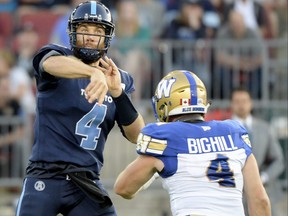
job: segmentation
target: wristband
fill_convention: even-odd
[[[120,125],[127,126],[131,124],[135,121],[138,116],[138,112],[137,111],[133,105],[127,94],[126,94],[123,89],[122,92],[120,96],[116,98],[112,97],[115,105],[116,106],[116,110],[118,117],[118,122]]]

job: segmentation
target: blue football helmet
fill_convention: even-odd
[[[82,60],[83,62],[88,64],[96,61],[100,59],[108,50],[111,41],[114,35],[115,26],[113,22],[112,16],[108,8],[103,4],[99,2],[95,1],[88,1],[80,4],[74,9],[69,18],[68,23],[68,29],[67,29],[70,39],[70,43],[75,56]],[[77,31],[76,33],[77,26],[81,23],[90,23],[99,24],[104,27],[105,31],[105,36],[100,37],[105,37],[104,44],[104,48],[90,48],[80,47],[76,45],[77,39]]]

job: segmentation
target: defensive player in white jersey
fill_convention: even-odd
[[[159,122],[150,124],[143,128],[138,138],[137,151],[139,155],[117,178],[114,188],[116,193],[127,199],[133,198],[137,192],[146,187],[153,181],[155,173],[161,176],[164,188],[169,192],[171,209],[174,216],[200,215],[205,216],[244,216],[242,200],[243,190],[248,202],[250,216],[271,216],[270,202],[259,176],[257,164],[253,155],[247,131],[240,124],[233,120],[217,121],[205,121],[205,114],[209,105],[207,99],[205,86],[199,78],[192,72],[179,70],[171,72],[159,82],[153,99],[155,115]]]

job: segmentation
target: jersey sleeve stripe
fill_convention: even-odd
[[[158,143],[154,142],[151,141],[148,146],[148,149],[151,149],[163,151],[166,149],[167,145],[168,144],[163,143],[162,145],[162,143]]]

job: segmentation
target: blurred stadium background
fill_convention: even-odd
[[[120,1],[103,0],[102,2],[111,8],[116,21],[116,36],[108,53],[117,63],[120,67],[131,73],[135,80],[137,92],[133,98],[137,107],[144,117],[147,123],[154,121],[150,99],[154,92],[155,86],[165,73],[174,69],[185,69],[193,71],[201,77],[208,89],[208,96],[214,100],[206,119],[229,119],[231,115],[229,108],[229,94],[232,88],[244,84],[250,90],[254,100],[254,114],[266,120],[271,123],[280,142],[285,157],[286,169],[277,180],[283,189],[276,207],[280,216],[286,216],[288,212],[287,207],[287,187],[288,167],[287,163],[288,141],[288,120],[287,107],[288,101],[287,24],[287,1],[258,0],[257,3],[263,11],[264,17],[264,23],[258,22],[260,39],[245,38],[240,42],[232,38],[223,40],[217,36],[221,28],[229,25],[229,19],[225,15],[229,7],[234,1],[208,1],[203,0],[201,7],[204,12],[201,16],[205,29],[204,36],[184,39],[172,36],[167,38],[171,22],[178,18],[183,6],[177,4],[184,1],[147,0],[138,0],[132,1],[137,7],[135,14],[131,5],[125,5],[126,13],[132,15],[123,20],[121,25],[121,6],[116,6]],[[51,1],[35,0],[0,0],[0,80],[8,74],[10,86],[6,87],[0,81],[0,216],[11,216],[15,214],[15,207],[20,194],[23,179],[33,139],[33,111],[22,99],[31,91],[35,98],[35,86],[31,70],[31,59],[39,47],[50,42],[65,43],[65,35],[67,15],[76,2],[72,0]],[[162,188],[161,183],[158,179],[150,188],[131,201],[127,201],[113,194],[113,184],[117,176],[124,167],[136,157],[135,146],[124,139],[116,125],[112,131],[106,145],[105,154],[105,163],[101,176],[103,182],[108,189],[120,216],[138,215],[143,216],[171,216],[168,195]],[[229,69],[231,76],[227,78],[220,76],[225,68],[217,58],[223,50],[228,50],[231,55],[237,56],[234,67]],[[132,36],[125,37],[117,25],[124,27],[123,23],[137,20],[137,28],[143,30]],[[22,112],[11,114],[4,99],[10,97],[17,102]],[[10,75],[15,68],[22,70],[30,78],[26,83],[14,80],[15,76]],[[20,92],[18,96],[12,93],[16,85],[28,83],[30,89]],[[248,76],[248,80],[243,80],[243,76],[257,72],[259,76]],[[251,68],[240,69],[249,63],[257,65]],[[256,54],[259,61],[252,62],[252,53]],[[143,38],[145,28],[149,32],[149,36]],[[12,58],[7,58],[7,53],[12,53]],[[245,62],[240,58],[246,53]]]

